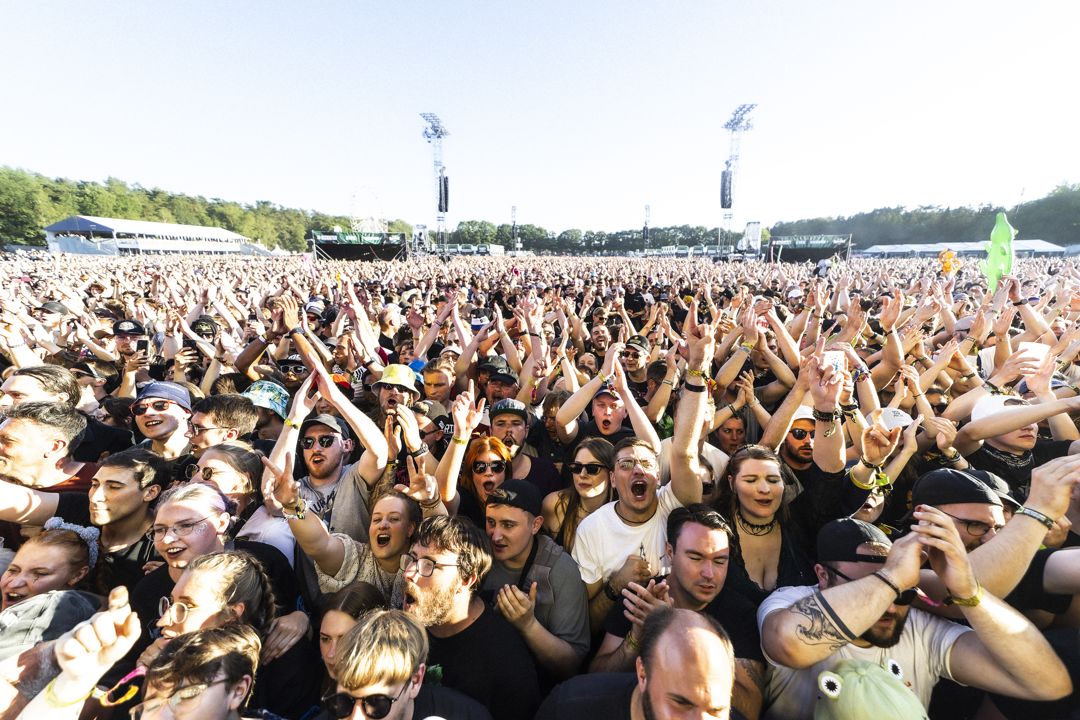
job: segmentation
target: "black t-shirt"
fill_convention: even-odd
[[[97,593],[107,596],[110,590],[116,587],[125,586],[131,589],[144,578],[143,567],[148,561],[160,559],[152,541],[148,538],[142,536],[138,541],[124,548],[110,552],[103,552],[93,572],[90,583]],[[89,527],[91,523],[89,509],[89,499],[87,494],[78,492],[66,492],[58,494],[58,506],[55,514],[67,522]]]
[[[81,442],[71,455],[74,459],[81,462],[97,462],[104,456],[114,454],[130,448],[135,444],[132,432],[127,429],[110,426],[94,418],[84,415],[87,420],[87,427]]]
[[[756,606],[745,597],[725,588],[701,611],[717,620],[727,632],[732,642],[735,657],[764,663],[756,617]],[[625,638],[632,626],[629,620],[625,617],[623,603],[615,603],[604,620],[604,631],[616,637]]]
[[[574,440],[574,447],[586,438],[593,437],[598,437],[606,440],[610,442],[614,445],[626,438],[633,437],[637,434],[627,420],[615,432],[609,435],[603,435],[595,421],[591,420],[583,424],[579,424],[578,433]]]
[[[850,480],[846,469],[838,472],[825,472],[812,461],[808,468],[801,470],[791,468],[802,487],[802,491],[791,503],[790,512],[806,538],[815,539],[819,530],[831,520],[850,515],[861,507],[870,491],[856,488]]]
[[[985,443],[977,450],[965,456],[972,467],[993,473],[1003,478],[1008,484],[1017,500],[1023,500],[1027,495],[1031,480],[1032,469],[1059,457],[1066,456],[1073,441],[1067,440],[1058,441],[1037,439],[1032,451],[1019,455],[1005,452],[992,447]]]
[[[531,720],[541,699],[536,668],[530,652],[518,632],[497,612],[485,607],[481,614],[469,627],[448,638],[439,638],[429,633],[430,649],[428,660],[429,673],[436,664],[442,668],[442,683],[478,701],[488,709],[495,720]]]
[[[637,683],[636,673],[592,673],[575,677],[555,687],[541,706],[535,720],[628,720],[631,716],[631,704],[633,691]]]

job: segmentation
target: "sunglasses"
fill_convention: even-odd
[[[148,403],[134,405],[131,407],[131,411],[134,416],[141,416],[147,413],[150,408],[157,412],[163,412],[168,409],[169,405],[176,404],[168,400],[155,400]]]
[[[792,436],[797,440],[804,440],[808,435],[812,440],[815,435],[815,430],[808,430],[800,428],[796,428],[789,431]]]
[[[306,437],[301,440],[301,447],[306,450],[313,448],[317,440],[320,448],[328,448],[332,446],[336,439],[336,435],[331,434],[329,435],[323,435],[317,438],[311,437]]]
[[[500,473],[504,471],[506,467],[506,463],[503,461],[485,462],[477,461],[473,463],[472,468],[474,474],[483,474],[490,468],[491,471],[495,473]]]
[[[588,476],[596,476],[603,470],[607,470],[608,467],[600,463],[590,463],[570,462],[568,466],[570,473],[576,475],[581,474],[583,470]]]
[[[394,703],[399,700],[410,683],[407,682],[397,696],[393,697],[383,694],[372,695],[360,698],[356,698],[346,693],[339,693],[323,698],[325,705],[331,717],[341,719],[348,718],[353,714],[356,703],[361,703],[365,717],[374,720],[380,720],[389,714]]]
[[[307,372],[307,367],[302,364],[283,364],[279,366],[283,374],[300,375]]]
[[[898,597],[894,600],[893,604],[900,606],[910,605],[916,596],[917,588],[910,588],[910,589],[902,591]],[[830,567],[833,573],[847,581],[853,581],[853,578],[846,575],[836,568]]]

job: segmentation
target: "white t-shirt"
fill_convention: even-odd
[[[903,674],[903,681],[920,699],[925,707],[929,706],[932,690],[940,678],[953,679],[949,665],[951,649],[958,638],[972,629],[913,608],[909,612],[898,643],[892,648],[862,648],[849,643],[828,658],[808,668],[796,670],[776,663],[764,654],[769,663],[763,719],[768,720],[812,720],[818,691],[817,680],[820,673],[833,668],[842,659],[855,659],[868,661],[888,670],[890,660],[896,662]],[[757,617],[760,633],[766,616],[775,611],[782,610],[817,590],[817,585],[778,588],[759,607]]]
[[[295,538],[292,533],[287,519],[270,515],[265,507],[260,507],[251,516],[237,535],[237,539],[242,539],[260,542],[277,548],[288,560],[291,567],[294,559]]]
[[[640,548],[644,546],[646,558],[654,574],[667,575],[670,571],[670,562],[666,555],[666,525],[668,516],[672,510],[682,506],[669,485],[657,488],[658,509],[651,519],[640,525],[626,525],[615,512],[615,502],[607,503],[582,520],[576,532],[572,556],[579,566],[582,581],[588,585],[607,578],[622,567],[629,555],[638,553]]]

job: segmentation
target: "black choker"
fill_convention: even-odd
[[[619,511],[619,503],[617,502],[615,503],[614,510],[619,519],[625,523],[629,525],[641,525],[647,522],[652,519],[652,516],[644,520],[631,520],[623,516]],[[654,513],[655,516],[655,510]]]
[[[753,536],[763,536],[768,534],[773,530],[777,523],[776,518],[765,524],[755,524],[750,522],[743,517],[740,511],[736,510],[736,515],[737,525],[746,533]]]

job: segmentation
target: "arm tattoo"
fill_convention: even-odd
[[[764,691],[766,684],[764,670],[762,663],[758,661],[735,657],[735,662],[737,669],[741,670],[743,674],[758,691]]]
[[[787,610],[792,613],[805,616],[806,620],[800,620],[796,630],[796,635],[804,644],[811,645],[827,644],[834,652],[850,642],[835,626],[830,618],[817,603],[812,594],[796,602]]]

